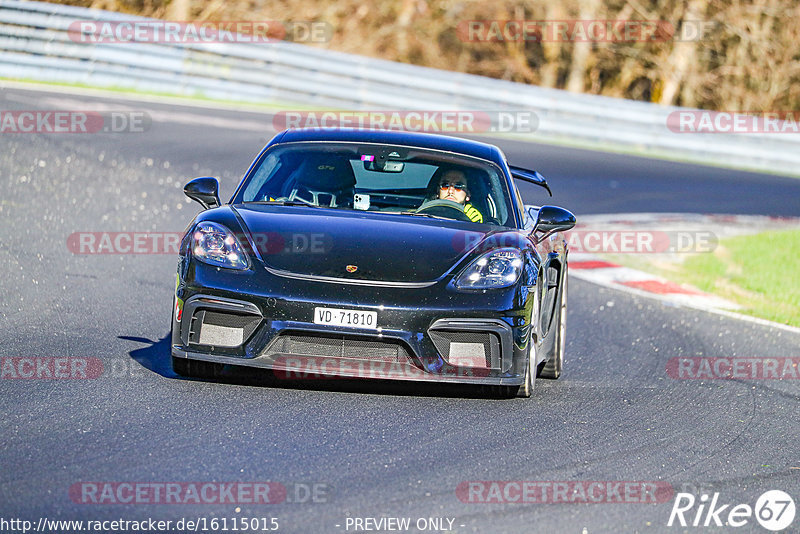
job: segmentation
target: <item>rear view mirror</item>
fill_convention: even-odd
[[[390,173],[398,173],[403,171],[405,164],[404,162],[394,161],[386,161],[371,155],[364,155],[361,157],[365,170]]]

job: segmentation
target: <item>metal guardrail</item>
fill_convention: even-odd
[[[684,109],[591,95],[582,95],[466,74],[450,72],[324,50],[289,42],[253,43],[81,43],[69,38],[68,29],[76,21],[117,21],[152,20],[130,15],[41,2],[13,0],[0,0],[0,77],[84,85],[247,102],[271,102],[353,110],[481,110],[534,111],[540,120],[536,132],[520,135],[533,141],[566,143],[607,148],[780,173],[800,174],[800,134],[677,134],[670,131],[666,121],[671,112]]]

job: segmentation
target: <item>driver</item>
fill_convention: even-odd
[[[464,212],[472,222],[483,223],[483,217],[479,210],[469,203],[470,197],[465,174],[461,170],[451,169],[444,173],[439,182],[439,199],[444,200],[450,200],[458,203],[464,206]]]

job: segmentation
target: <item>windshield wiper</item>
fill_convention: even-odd
[[[426,213],[410,212],[399,212],[399,214],[405,215],[409,215],[421,217],[440,219],[447,220],[454,220],[446,217],[438,216]],[[392,212],[388,212],[386,213],[390,213]]]
[[[242,204],[256,204],[267,205],[290,206],[322,207],[315,204],[306,201],[298,200],[264,200],[260,201],[246,201]]]

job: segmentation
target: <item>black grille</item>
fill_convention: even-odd
[[[300,356],[333,357],[360,360],[393,363],[397,362],[406,363],[410,361],[408,352],[402,344],[390,342],[367,340],[342,336],[323,336],[311,334],[293,333],[279,335],[269,346],[265,351],[264,356],[272,356],[278,354],[284,354]]]
[[[486,368],[499,368],[500,358],[500,342],[499,337],[495,334],[490,332],[472,331],[430,330],[429,334],[437,350],[444,359],[450,362],[451,343],[458,343],[479,344],[483,345],[483,351]]]

